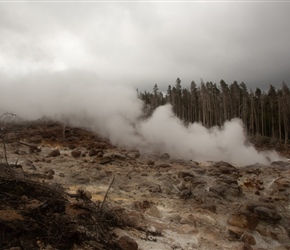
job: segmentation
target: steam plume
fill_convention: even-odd
[[[96,80],[96,76],[89,73],[66,71],[59,73],[37,73],[19,79],[0,81],[0,112],[14,112],[17,116],[27,119],[36,119],[46,116],[77,126],[81,126],[94,131],[105,137],[109,138],[112,144],[138,148],[142,151],[151,153],[155,151],[168,152],[171,156],[199,161],[206,160],[218,161],[222,160],[236,164],[244,165],[258,163],[266,164],[270,161],[279,160],[279,155],[275,152],[259,152],[251,145],[247,145],[242,122],[238,119],[227,121],[221,129],[216,127],[208,129],[197,123],[185,127],[181,121],[174,116],[169,105],[158,107],[150,118],[144,121],[140,119],[142,112],[142,102],[137,98],[136,91],[132,88],[121,86],[117,84],[107,84]]]

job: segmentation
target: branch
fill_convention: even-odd
[[[107,190],[103,200],[101,204],[100,209],[100,210],[102,214],[104,204],[107,198],[109,191],[115,180],[115,177],[114,177],[111,182]]]

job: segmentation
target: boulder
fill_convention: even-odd
[[[192,191],[189,189],[185,189],[181,191],[180,196],[181,199],[189,199],[192,195]]]
[[[191,172],[189,172],[181,171],[183,172],[179,172],[178,175],[179,178],[191,177],[191,179],[195,177]]]
[[[160,163],[156,165],[156,167],[161,168],[167,168],[171,167],[171,165],[167,163]]]
[[[93,148],[89,150],[89,156],[93,156],[97,155],[98,151],[95,149]]]
[[[281,215],[277,213],[278,212],[274,209],[269,208],[264,206],[258,206],[254,208],[255,215],[256,213],[259,217],[261,219],[268,222],[273,223],[277,222],[282,219]]]
[[[102,156],[104,157],[97,158],[97,163],[102,164],[106,164],[111,162],[112,160],[110,156]]]
[[[255,214],[248,212],[238,212],[231,215],[230,216],[228,220],[228,222],[230,225],[245,229],[254,230],[257,226],[259,222],[259,217]]]
[[[221,174],[217,180],[217,182],[218,182],[222,183],[220,182],[226,183],[230,185],[231,184],[238,184],[237,179],[231,176],[230,176],[223,174],[222,175]]]
[[[220,161],[222,162],[218,162],[214,164],[214,167],[218,169],[220,173],[225,174],[230,174],[234,172],[237,172],[238,171],[235,167],[230,164],[226,162]]]
[[[244,229],[240,228],[241,227],[232,226],[228,226],[227,229],[227,231],[230,237],[237,240],[241,239],[241,238],[244,233]]]
[[[138,246],[137,242],[133,239],[127,236],[122,236],[118,239],[117,243],[118,247],[123,250],[138,250]]]
[[[113,155],[113,159],[118,160],[125,160],[126,158],[126,156],[120,153],[114,153]]]
[[[52,150],[49,154],[48,156],[51,157],[56,157],[60,155],[60,150],[58,149],[54,149],[56,150]]]
[[[154,165],[155,161],[151,159],[150,158],[147,162],[147,165],[151,166]]]
[[[52,169],[47,169],[43,172],[50,175],[54,175],[55,173],[56,172]]]
[[[69,144],[68,146],[70,150],[71,149],[72,150],[76,148],[77,147],[73,144]]]
[[[75,158],[80,157],[82,153],[80,150],[73,150],[71,153],[71,155]]]
[[[102,155],[104,155],[102,151],[99,151],[97,154],[98,159],[99,158],[104,156]]]
[[[277,222],[282,219],[281,215],[278,213],[273,205],[269,205],[264,203],[250,203],[246,204],[246,209],[256,214],[260,219],[270,223],[274,223]]]
[[[238,249],[241,250],[253,250],[253,249],[249,243],[247,242],[246,242]]]
[[[165,153],[159,156],[161,157],[158,157],[162,160],[166,160],[170,159],[170,155],[167,153]]]
[[[254,237],[250,234],[246,232],[244,232],[244,233],[241,239],[242,239],[243,242],[248,243],[251,245],[256,245],[256,241]]]
[[[290,187],[290,178],[285,177],[281,177],[277,179],[274,182],[277,186],[279,190],[282,189],[286,189]]]
[[[216,213],[216,209],[217,209],[216,205],[212,204],[206,204],[202,205],[199,207],[205,210],[207,210],[211,212]]]
[[[78,196],[79,197],[83,199],[88,199],[89,201],[92,197],[92,196],[91,192],[87,190],[83,187],[79,187],[76,192]]]
[[[131,159],[135,159],[140,157],[140,152],[137,150],[133,150],[127,153],[127,157]]]
[[[209,190],[210,191],[224,198],[226,198],[228,196],[238,197],[241,196],[242,192],[242,190],[238,185],[234,184],[229,185],[225,184],[218,184],[210,187]]]

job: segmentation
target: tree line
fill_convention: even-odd
[[[223,80],[218,84],[210,82],[203,83],[203,79],[198,86],[193,80],[189,86],[183,88],[181,84],[181,80],[177,78],[174,86],[169,85],[166,93],[160,92],[157,83],[153,87],[153,92],[146,91],[138,93],[139,98],[143,100],[144,104],[144,112],[146,116],[150,116],[157,107],[169,103],[172,105],[174,114],[187,124],[197,122],[201,123],[208,128],[215,126],[222,126],[224,122],[233,118],[240,118],[243,122],[245,128],[250,135],[255,136],[271,137],[287,144],[289,139],[290,111],[290,92],[289,88],[285,82],[282,83],[281,87],[277,89],[271,84],[268,91],[263,91],[257,87],[255,91],[249,90],[244,82],[239,84],[235,80],[232,84],[228,84]]]

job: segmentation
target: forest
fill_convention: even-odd
[[[174,86],[169,85],[166,93],[160,92],[157,84],[154,85],[152,92],[138,92],[138,96],[144,103],[144,113],[149,117],[158,106],[170,103],[172,106],[174,114],[182,120],[186,125],[190,123],[198,122],[209,128],[215,126],[222,126],[224,122],[233,118],[240,118],[243,122],[245,128],[249,136],[257,138],[267,138],[280,143],[289,144],[290,107],[290,89],[284,81],[279,89],[270,84],[268,91],[263,91],[259,88],[249,90],[244,82],[239,83],[235,80],[232,84],[228,84],[222,79],[218,85],[212,82],[203,83],[203,79],[199,85],[192,81],[190,86],[182,87],[180,78],[177,78]]]

